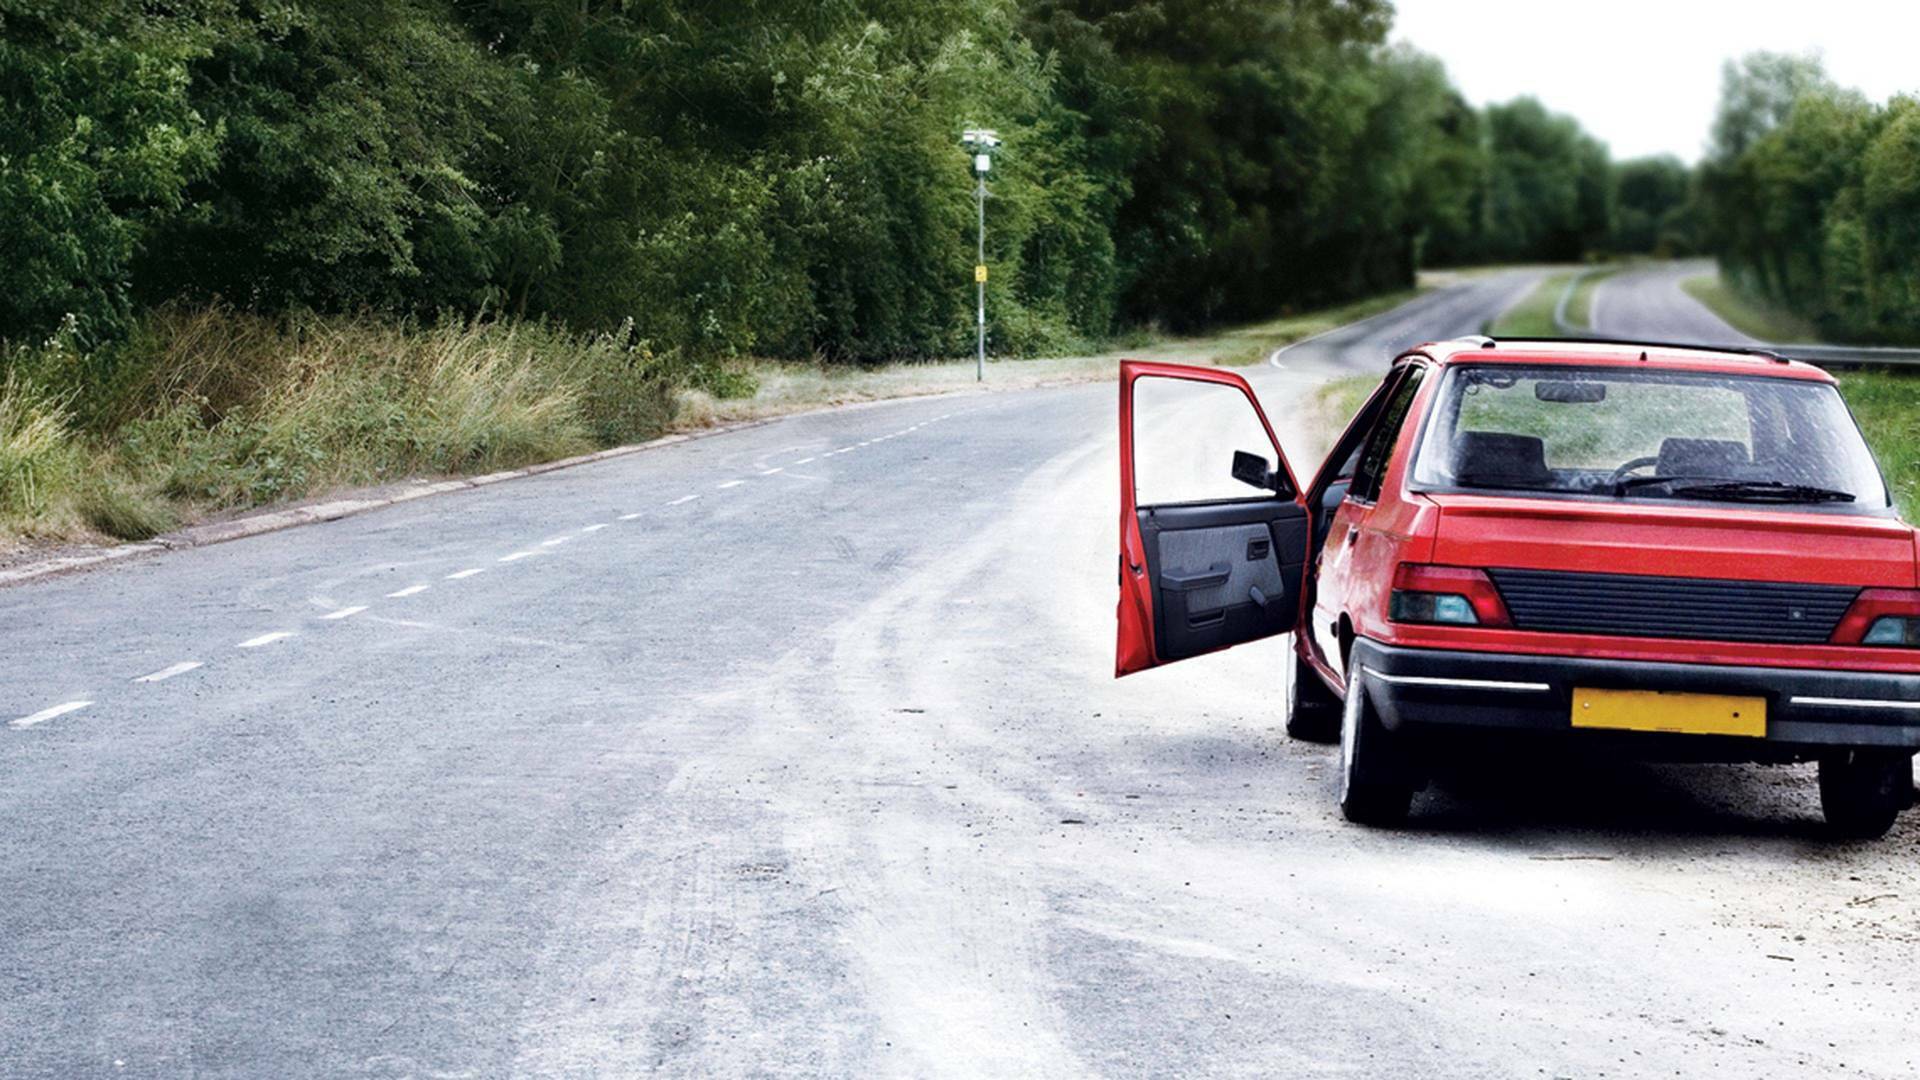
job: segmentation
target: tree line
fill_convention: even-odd
[[[1184,330],[1407,285],[1419,264],[1577,258],[1591,251],[1672,249],[1690,244],[1687,170],[1671,159],[1617,164],[1578,124],[1527,99],[1479,110],[1465,101],[1436,60],[1388,41],[1392,8],[1382,0],[333,0],[323,4],[239,0],[0,0],[0,342],[24,343],[63,333],[86,345],[124,338],[155,308],[222,304],[238,310],[538,319],[579,331],[621,332],[634,347],[697,358],[748,354],[867,361],[964,353],[969,342],[973,215],[961,127],[994,126],[1006,141],[991,180],[989,251],[992,347],[1003,355],[1062,350],[1141,324]],[[1885,183],[1862,164],[1852,232],[1822,233],[1820,247],[1867,251]],[[1774,234],[1740,241],[1741,260],[1795,295],[1815,287],[1806,264],[1772,259]],[[1869,112],[1842,123],[1890,139],[1912,138],[1913,122]],[[1841,291],[1884,305],[1883,277],[1869,275]],[[1800,138],[1810,120],[1755,145]]]
[[[1832,82],[1816,58],[1762,53],[1727,68],[1709,156],[1701,165],[1698,181],[1702,239],[1719,257],[1724,273],[1745,290],[1803,315],[1833,340],[1920,342],[1920,100],[1904,95],[1880,105]]]

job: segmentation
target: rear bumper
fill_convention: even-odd
[[[1719,757],[1766,759],[1811,756],[1828,747],[1874,747],[1920,749],[1920,675],[1661,663],[1404,648],[1362,639],[1355,642],[1351,659],[1386,727],[1392,730],[1466,729],[1567,734],[1571,736],[1612,738],[1646,747],[1692,745],[1691,750]],[[1764,697],[1769,705],[1765,739],[1630,732],[1599,732],[1571,726],[1574,687],[1669,691]]]

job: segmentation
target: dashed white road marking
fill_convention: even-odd
[[[446,580],[458,580],[470,577],[484,572],[484,568],[471,568],[452,573],[447,576]]]
[[[545,540],[539,543],[541,547],[551,547],[560,545],[569,541],[573,537],[569,536],[560,536]]]
[[[504,563],[513,562],[537,554],[537,552],[530,550],[511,553],[499,558],[498,561]]]
[[[581,528],[581,534],[589,534],[607,528],[607,524],[603,523],[598,523]]]
[[[86,707],[92,704],[91,699],[66,702],[27,716],[18,718],[10,722],[10,726],[16,728],[26,728]]]
[[[776,467],[762,472],[758,475],[765,476],[769,476],[784,472],[784,467]]]
[[[812,462],[817,459],[814,457],[807,457],[809,458],[802,459],[794,463],[796,465],[804,465]]]
[[[238,644],[237,648],[257,648],[292,637],[295,633],[288,631],[274,631],[249,639]]]
[[[203,666],[202,662],[194,661],[188,661],[175,664],[168,667],[134,679],[135,683],[157,683],[198,668]]]
[[[722,490],[742,485],[747,482],[744,480],[736,479],[720,483],[716,486]]]
[[[639,512],[630,513],[621,515],[618,520],[624,521],[628,521],[636,519],[643,515]]]
[[[688,494],[665,504],[669,506],[675,506],[680,505],[694,501],[701,497],[697,494]]]
[[[324,620],[338,620],[347,618],[367,610],[366,604],[338,609],[320,617]]]
[[[399,590],[392,593],[387,594],[387,598],[402,598],[414,595],[427,590],[430,586],[423,584],[417,584]]]

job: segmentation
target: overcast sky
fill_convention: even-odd
[[[1879,102],[1901,91],[1920,93],[1920,0],[1821,0],[1797,3],[1778,0],[1616,0],[1602,5],[1535,0],[1396,0],[1395,37],[1443,59],[1454,81],[1476,105],[1532,94],[1553,110],[1571,114],[1622,158],[1667,152],[1691,164],[1701,156],[1716,104],[1723,61],[1757,50],[1821,53],[1831,77]]]

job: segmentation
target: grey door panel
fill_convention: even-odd
[[[1292,501],[1257,499],[1224,504],[1145,507],[1139,513],[1150,578],[1154,584],[1156,641],[1161,660],[1171,661],[1289,630],[1296,616],[1308,537],[1306,510]]]

